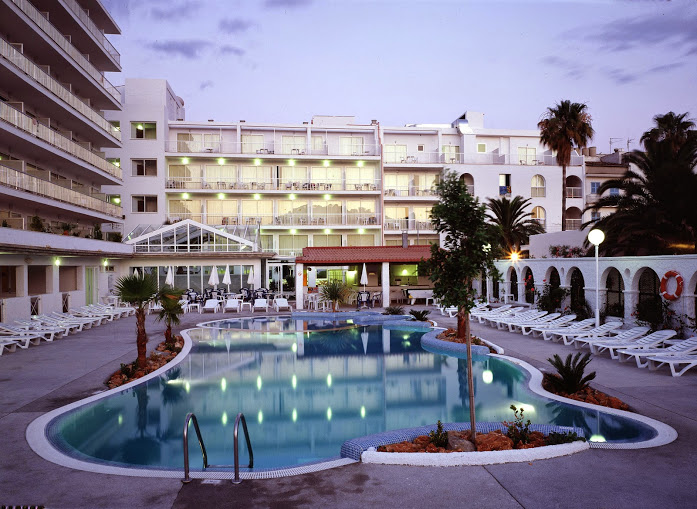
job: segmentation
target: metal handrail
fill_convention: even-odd
[[[188,432],[189,422],[193,420],[195,430],[203,458],[203,468],[215,467],[224,468],[231,465],[209,465],[207,453],[195,414],[190,412],[186,415],[183,433],[184,473],[184,477],[182,483],[190,483],[192,479],[189,474]],[[241,483],[239,472],[239,445],[238,441],[239,429],[239,423],[242,422],[243,429],[250,458],[250,462],[246,468],[253,468],[253,453],[245,418],[242,413],[238,413],[235,420],[234,429],[234,478],[232,482],[235,484]]]

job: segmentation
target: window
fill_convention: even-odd
[[[518,154],[519,164],[524,165],[532,165],[537,164],[536,153],[536,148],[526,147],[518,147]]]
[[[598,191],[601,183],[596,181],[593,181],[590,183],[591,187],[591,194],[598,194]]]
[[[357,167],[346,167],[346,190],[377,190],[377,184],[375,178],[375,168],[367,166],[361,167],[355,166]]]
[[[223,199],[208,199],[206,202],[206,224],[213,225],[225,225],[227,224],[234,225],[238,224],[238,204],[237,200]]]
[[[156,139],[156,122],[131,122],[131,139]]]
[[[591,211],[591,221],[596,222],[600,220],[601,216],[599,211]]]
[[[610,188],[609,192],[610,196],[617,197],[615,196],[619,196],[620,192],[619,193],[619,188]]]
[[[157,212],[157,196],[143,196],[145,195],[137,196],[133,195],[132,198],[132,212],[145,213],[152,213]]]
[[[376,202],[373,200],[348,200],[346,204],[347,220],[349,224],[377,224],[376,213]]]
[[[390,145],[385,145],[384,149],[385,163],[396,163],[405,162],[407,154],[407,149],[406,145],[388,144]]]
[[[348,234],[347,237],[347,246],[371,246],[375,245],[375,238],[373,234]]]
[[[241,135],[242,147],[242,153],[257,153],[264,148],[264,135],[247,135]]]
[[[203,201],[199,199],[179,199],[175,200],[169,200],[168,205],[168,218],[174,222],[186,219],[191,219],[201,223],[203,219],[202,212]]]
[[[511,174],[499,174],[499,195],[509,195],[512,193],[511,186]]]
[[[539,175],[535,175],[532,179],[531,184],[531,197],[545,197],[546,195],[545,184],[545,180],[543,176]]]
[[[133,159],[132,162],[132,176],[157,176],[157,160],[153,159]]]
[[[303,248],[308,246],[308,235],[279,235],[279,255],[284,256],[295,256],[301,254]]]
[[[539,206],[533,207],[531,219],[537,222],[544,228],[546,228],[546,212],[544,208]]]
[[[425,150],[425,146],[423,144],[419,144],[418,146],[417,144],[417,152],[424,152]]]
[[[341,155],[364,155],[363,147],[364,141],[362,137],[340,137],[340,149]]]
[[[121,195],[117,195],[113,194],[115,195],[106,195],[106,201],[110,203],[112,203],[116,205],[120,205],[121,203]]]
[[[477,152],[480,153],[486,153],[486,143],[478,143],[477,146]]]
[[[406,174],[385,174],[384,179],[384,183],[385,191],[387,196],[408,196],[410,188],[410,176]]]
[[[443,145],[442,148],[442,153],[444,158],[444,162],[448,162],[452,163],[459,162],[459,157],[460,147],[451,145]]]
[[[312,147],[312,154],[325,154],[326,152],[324,137],[320,135],[314,135],[311,137]]]
[[[296,135],[294,136],[282,136],[282,148],[283,154],[304,154],[306,147],[306,136],[301,136]]]
[[[315,234],[313,237],[313,243],[315,247],[340,247],[342,243],[342,236],[338,234]]]

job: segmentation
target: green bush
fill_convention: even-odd
[[[558,311],[561,307],[562,302],[570,293],[569,289],[558,287],[560,286],[553,286],[546,282],[544,284],[542,293],[538,296],[537,305],[537,309],[551,313]]]
[[[429,432],[430,441],[437,447],[441,447],[445,448],[448,444],[448,437],[447,432],[443,430],[442,422],[438,419],[436,430]]]
[[[571,443],[575,441],[581,441],[585,442],[587,440],[583,437],[579,437],[575,432],[564,432],[566,433],[551,432],[545,439],[546,445],[556,445],[560,444]]]
[[[547,361],[557,370],[558,377],[553,376],[549,378],[550,382],[554,387],[556,391],[571,394],[575,393],[585,388],[592,379],[596,378],[596,371],[585,376],[585,369],[591,360],[591,356],[589,352],[583,354],[579,352],[574,355],[568,354],[564,362],[557,353]]]

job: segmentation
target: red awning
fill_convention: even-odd
[[[296,263],[330,265],[340,265],[360,263],[393,262],[401,263],[418,262],[422,259],[430,259],[430,245],[425,245],[405,247],[399,246],[373,246],[339,247],[304,247],[302,256],[296,257]]]

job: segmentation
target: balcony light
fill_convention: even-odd
[[[290,200],[294,200],[296,199],[296,195],[295,194],[291,194],[288,196]]]
[[[261,199],[261,195],[257,193],[253,195],[253,197],[255,200],[259,200]]]
[[[325,230],[324,228],[324,232],[325,234],[329,234],[331,233],[331,229],[326,228]]]
[[[113,166],[120,167],[120,163],[119,161],[115,161],[113,164],[115,165]]]
[[[359,230],[358,228],[358,232],[359,234],[363,234],[365,233],[365,229],[361,228]]]
[[[357,164],[358,167],[363,167],[364,165],[364,161],[358,161]]]
[[[297,230],[295,229],[291,229],[290,232],[290,234],[295,235],[297,232]]]
[[[144,128],[143,124],[137,124],[137,129],[139,130],[143,130]]]
[[[217,161],[219,165],[224,165],[226,162],[225,158],[218,158]]]
[[[181,158],[182,165],[183,164],[189,164],[190,160],[188,157],[185,157]]]
[[[332,196],[329,194],[325,194],[324,197],[325,200],[330,200]]]
[[[104,259],[102,263],[104,267],[108,266],[108,259]]]
[[[112,198],[114,199],[112,200],[114,204],[119,204],[121,203],[121,199],[117,197],[116,198]]]
[[[261,159],[256,158],[255,160],[254,158],[254,164],[255,166],[259,166],[261,163],[262,162]]]
[[[187,200],[190,198],[190,194],[188,193],[182,193],[181,195],[182,199]]]
[[[56,266],[60,266],[61,264],[61,260],[60,258],[56,258],[54,261],[54,263]]]
[[[288,160],[288,165],[291,166],[295,166],[295,160],[291,159],[292,160]]]
[[[325,167],[329,167],[330,165],[330,161],[328,160],[324,160],[323,162],[323,166]]]
[[[217,195],[218,199],[222,199],[221,200],[225,199],[226,196],[225,193],[218,193]]]

